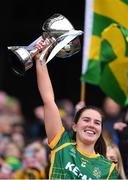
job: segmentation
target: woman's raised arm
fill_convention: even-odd
[[[61,117],[60,116],[58,108],[55,102],[53,89],[52,85],[46,65],[41,65],[40,61],[37,59],[40,57],[36,56],[36,64],[37,80],[39,91],[43,101],[44,105],[44,119],[45,127],[47,135],[49,142],[50,143],[53,139],[57,133],[62,127]]]

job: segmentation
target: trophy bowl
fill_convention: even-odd
[[[75,29],[74,28],[73,26],[67,18],[62,15],[58,13],[56,14],[55,14],[49,18],[45,21],[42,27],[42,30],[48,33],[50,37],[51,36],[56,37],[56,39],[60,39],[58,38],[65,33],[70,31]],[[59,51],[56,55],[57,57],[62,58],[66,58],[71,56],[75,54],[80,51],[81,48],[80,41],[79,37],[76,38],[70,42]]]
[[[49,18],[43,23],[42,30],[47,32],[52,36],[56,36],[58,37],[66,32],[67,32],[74,29],[73,25],[72,25],[68,19],[64,16],[58,13],[57,13],[53,15]]]

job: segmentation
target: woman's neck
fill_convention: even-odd
[[[81,142],[76,142],[77,146],[83,151],[89,154],[96,154],[96,153],[94,149],[94,145],[93,144],[89,145],[91,144],[85,144]]]

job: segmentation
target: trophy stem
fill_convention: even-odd
[[[34,46],[35,48],[30,51],[30,56],[33,58],[37,53],[42,52],[44,54],[46,54],[47,51],[49,53],[50,52],[50,48],[51,48],[56,45],[56,39],[52,37],[49,37],[49,35],[45,33],[44,33],[39,41],[40,42],[37,42]]]

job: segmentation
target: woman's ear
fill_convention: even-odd
[[[76,124],[73,122],[72,128],[75,133],[76,131]]]

